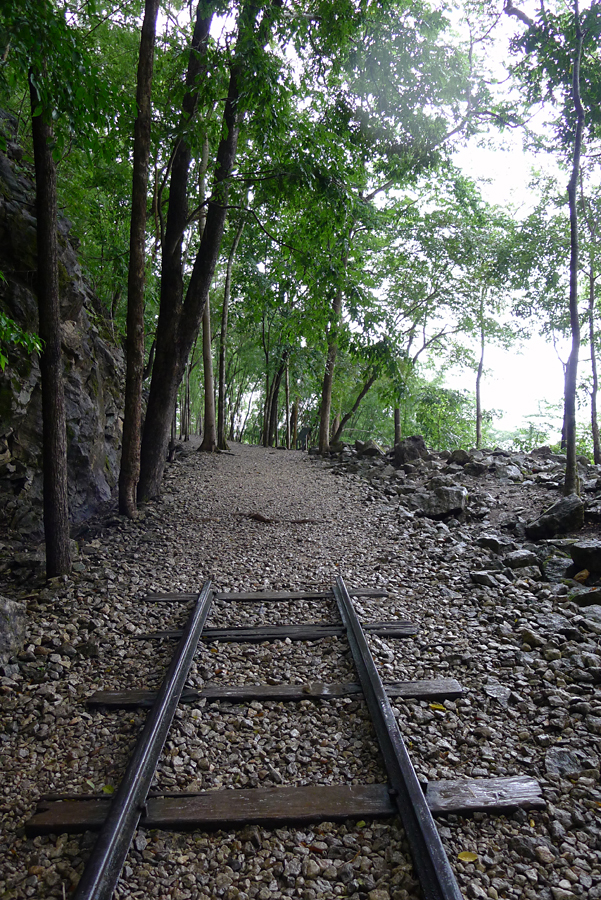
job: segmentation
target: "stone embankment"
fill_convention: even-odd
[[[144,714],[87,712],[84,699],[96,690],[155,686],[171,649],[138,636],[183,621],[184,610],[144,602],[149,591],[195,590],[208,577],[219,590],[298,589],[329,585],[340,572],[349,584],[388,589],[388,599],[360,601],[364,621],[409,618],[419,626],[418,637],[402,641],[368,638],[384,680],[455,677],[465,686],[465,697],[439,704],[395,701],[395,712],[421,779],[527,775],[540,780],[548,808],[505,816],[446,816],[438,825],[466,898],[554,900],[601,899],[600,752],[601,730],[601,603],[597,604],[596,502],[598,470],[582,463],[584,526],[576,531],[533,540],[527,530],[559,497],[563,462],[545,450],[529,455],[421,453],[405,461],[346,447],[328,458],[234,445],[230,456],[184,452],[167,471],[163,496],[132,523],[113,516],[89,525],[73,577],[46,585],[28,548],[5,548],[3,593],[27,606],[28,624],[23,648],[7,661],[1,681],[3,711],[0,750],[3,791],[0,897],[64,897],[77,880],[92,837],[24,838],[23,827],[40,793],[112,789],[119,779]],[[138,831],[118,896],[225,900],[352,897],[356,900],[412,900],[417,896],[403,835],[394,821],[349,823],[180,835]],[[156,776],[161,787],[182,790],[385,779],[362,702],[348,698],[291,705],[207,703],[181,710]],[[346,681],[352,675],[344,641],[333,638],[311,644],[219,645],[199,652],[189,681],[195,688],[210,683]],[[309,603],[281,606],[219,603],[208,625],[332,620],[334,609]],[[441,511],[440,498],[452,498],[453,508]]]

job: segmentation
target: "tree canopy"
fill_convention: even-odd
[[[142,264],[144,349],[149,392],[142,452],[141,497],[157,492],[174,413],[185,434],[202,424],[203,395],[210,389],[201,377],[199,330],[207,304],[212,307],[212,329],[204,349],[215,356],[221,446],[227,437],[289,443],[304,426],[325,451],[331,441],[372,435],[393,442],[395,413],[402,434],[420,429],[434,445],[479,444],[491,422],[481,388],[489,345],[509,346],[531,328],[557,336],[575,319],[592,323],[586,337],[593,361],[598,283],[598,175],[596,150],[601,122],[600,6],[547,5],[532,16],[506,0],[504,13],[486,3],[464,2],[453,8],[433,0],[206,0],[190,5],[175,1],[160,4],[153,58]],[[15,117],[23,147],[31,148],[31,126],[22,106],[30,78],[42,107],[51,109],[60,204],[73,222],[87,276],[95,289],[104,322],[116,341],[125,343],[135,125],[141,109],[135,86],[144,4],[138,0],[73,3],[68,0],[1,0],[0,11],[0,104]],[[468,140],[521,127],[525,142],[555,156],[559,166],[571,166],[579,116],[574,101],[574,59],[579,50],[583,174],[577,199],[583,243],[576,279],[576,306],[568,304],[570,243],[562,183],[546,184],[540,205],[525,217],[485,200],[482,187],[454,165],[453,152]],[[473,372],[473,389],[464,394],[444,387],[444,371],[457,364]],[[528,121],[533,110],[543,106],[549,126],[535,134]],[[509,48],[498,24],[509,16],[516,29]]]

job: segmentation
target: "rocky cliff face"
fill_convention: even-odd
[[[59,221],[61,312],[63,323],[63,341],[68,452],[70,513],[73,522],[83,521],[109,498],[117,480],[121,433],[121,403],[124,363],[122,351],[111,344],[101,310],[82,276],[74,244],[69,238],[70,223],[62,217]],[[21,350],[12,349],[8,352],[9,362],[0,377],[0,515],[9,527],[24,532],[42,532],[42,429],[40,375],[37,357]],[[0,153],[0,273],[0,309],[28,331],[37,331],[35,191],[32,169],[24,160],[22,149],[9,139],[6,154]],[[10,122],[3,119],[4,131],[10,131]]]

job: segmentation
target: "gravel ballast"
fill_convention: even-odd
[[[148,593],[196,591],[209,578],[217,591],[312,590],[329,586],[340,573],[349,585],[388,590],[387,598],[358,598],[355,605],[364,622],[410,618],[420,629],[416,637],[397,640],[369,635],[369,643],[384,681],[453,677],[465,687],[465,697],[442,703],[393,700],[393,706],[420,779],[530,775],[541,781],[547,809],[510,815],[445,816],[438,819],[441,836],[466,898],[601,899],[600,755],[601,751],[601,621],[569,597],[567,586],[543,567],[551,551],[501,527],[504,516],[540,513],[555,497],[544,484],[478,479],[460,470],[451,475],[479,503],[479,513],[438,522],[407,509],[396,481],[406,489],[450,468],[443,459],[431,461],[404,477],[347,467],[303,453],[234,445],[230,454],[204,455],[191,448],[167,468],[162,499],[147,505],[135,521],[106,516],[86,530],[72,577],[43,583],[34,564],[7,563],[0,592],[27,604],[29,624],[23,651],[5,666],[2,679],[0,898],[68,897],[81,872],[94,835],[25,838],[24,827],[42,793],[109,792],[118,784],[146,713],[139,711],[88,711],[84,700],[97,690],[157,687],[176,644],[139,636],[181,626],[190,604],[146,602]],[[418,895],[402,830],[397,820],[266,829],[255,827],[212,833],[137,832],[117,893],[119,897],[198,898],[354,898],[358,900],[411,900]],[[363,700],[345,698],[325,701],[228,703],[204,701],[178,709],[154,784],[161,789],[192,791],[263,786],[383,782],[386,778]],[[340,682],[356,680],[345,640],[329,637],[319,642],[215,643],[198,649],[188,684],[198,689],[205,684]],[[207,626],[337,622],[335,604],[305,599],[284,604],[215,602]],[[508,543],[502,548],[482,537],[494,533]]]

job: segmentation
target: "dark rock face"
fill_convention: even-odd
[[[554,536],[555,534],[568,532],[582,527],[584,523],[584,504],[577,495],[573,494],[559,500],[548,509],[537,519],[526,526],[525,530],[528,537],[535,540]]]
[[[110,343],[102,311],[83,279],[74,247],[69,238],[70,223],[59,218],[59,278],[63,324],[63,345],[68,449],[70,514],[73,522],[83,521],[110,497],[117,480],[121,433],[121,399],[124,365],[122,351]],[[25,533],[40,533],[42,529],[42,429],[40,375],[37,357],[15,347],[8,353],[9,361],[0,378],[0,513],[9,526]],[[6,280],[0,283],[0,309],[28,331],[37,331],[35,199],[33,177],[29,166],[21,162],[22,150],[9,140],[6,155],[0,154],[0,268]]]

